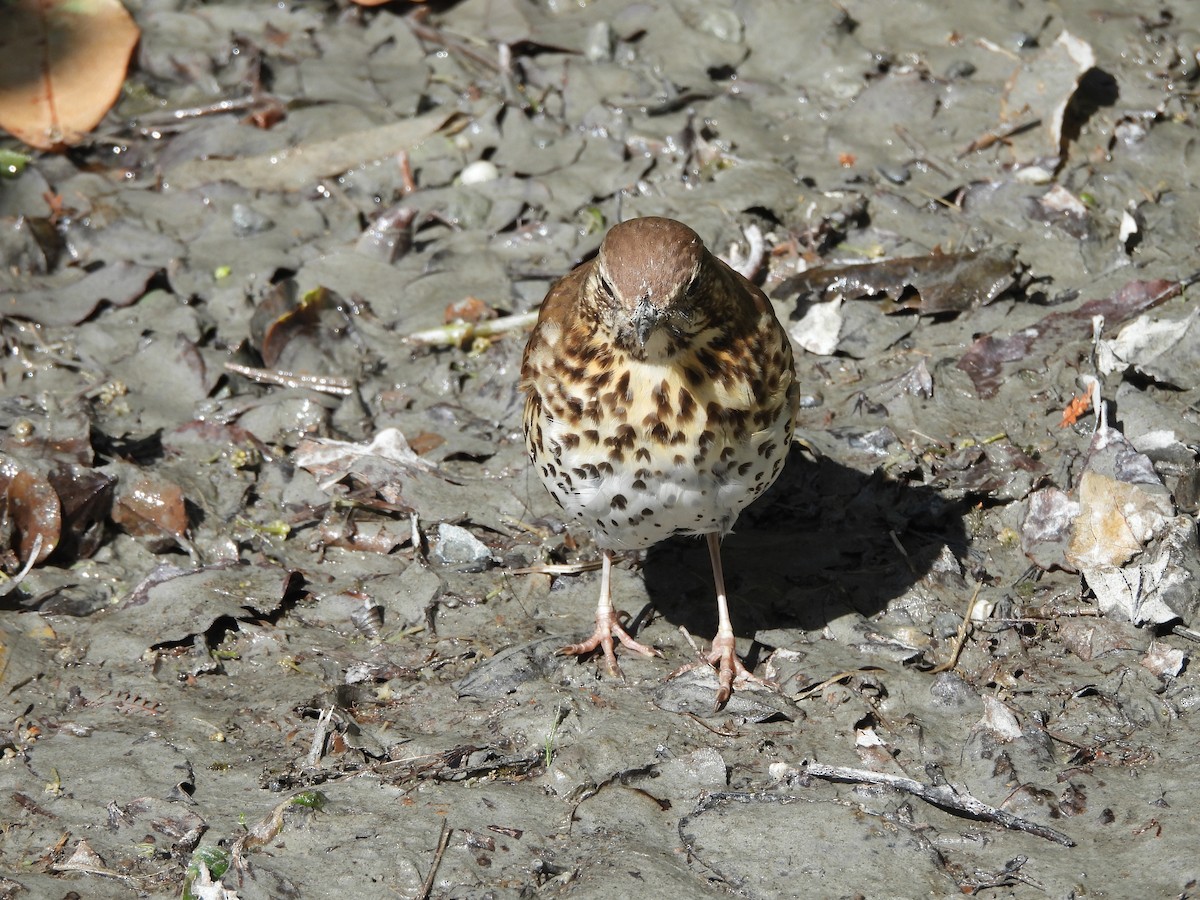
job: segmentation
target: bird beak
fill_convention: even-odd
[[[639,345],[643,348],[662,317],[662,309],[643,297],[638,302],[634,309],[631,319]]]

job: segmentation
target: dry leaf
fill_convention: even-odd
[[[169,186],[182,190],[220,181],[230,181],[254,190],[277,191],[301,191],[319,180],[376,160],[394,157],[400,151],[413,148],[446,126],[455,117],[444,112],[433,112],[427,114],[292,147],[288,149],[234,159],[207,158],[187,161],[165,173]]]
[[[119,0],[17,0],[3,5],[3,25],[0,29],[0,126],[27,144],[45,151],[79,144],[115,102],[124,80],[129,59],[140,36],[139,30]]]
[[[1036,371],[1044,369],[1046,357],[1061,354],[1061,348],[1069,342],[1084,340],[1092,335],[1094,316],[1103,316],[1107,325],[1119,324],[1178,295],[1184,286],[1179,282],[1162,280],[1146,281],[1133,280],[1129,282],[1112,296],[1088,301],[1072,311],[1051,313],[1033,325],[1004,338],[985,335],[975,340],[955,366],[970,376],[980,398],[987,399],[995,396],[1003,382],[1022,367]]]
[[[139,472],[134,466],[122,465],[118,470],[123,474],[116,491],[111,514],[113,522],[131,535],[142,539],[149,546],[159,552],[185,543],[188,524],[185,498],[182,489],[176,484],[151,472]]]
[[[777,298],[796,297],[813,302],[841,297],[847,299],[883,297],[891,302],[884,305],[885,313],[911,309],[923,315],[937,315],[960,312],[990,303],[1003,293],[1020,283],[1023,270],[1012,247],[998,248],[945,254],[938,249],[926,256],[895,258],[871,263],[819,266],[787,279],[774,294]]]

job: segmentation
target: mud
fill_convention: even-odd
[[[4,568],[14,578],[33,553],[49,554],[0,599],[4,717],[0,770],[2,896],[475,897],[546,896],[1184,897],[1196,892],[1200,685],[1193,665],[1200,398],[1193,339],[1200,23],[1186,5],[1129,4],[1110,11],[1053,4],[477,3],[419,6],[131,3],[144,37],[123,98],[84,149],[35,159],[0,186],[3,424],[8,491]],[[525,332],[507,330],[619,220],[648,213],[684,219],[719,253],[754,270],[793,336],[804,399],[788,468],[724,545],[738,649],[775,691],[746,687],[714,712],[715,676],[701,668],[668,680],[715,631],[710,572],[702,543],[673,539],[615,572],[615,595],[666,660],[622,657],[623,681],[553,651],[589,632],[599,579],[589,535],[564,526],[524,458],[517,374]],[[1150,496],[1177,539],[1155,524],[1119,561],[1093,566],[1109,535],[1080,546],[1081,474],[1098,470],[1094,432],[1122,432],[1140,476],[1111,479]],[[1016,818],[946,808],[869,774],[903,777]],[[1160,615],[1096,597],[1137,575],[1158,592]],[[23,498],[15,472],[58,494],[61,529]],[[437,340],[449,307],[481,323]],[[1104,410],[1063,413],[1097,386]],[[858,771],[837,781],[814,776],[812,762]]]

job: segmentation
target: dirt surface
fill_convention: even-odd
[[[0,896],[392,897],[623,896],[876,897],[1186,897],[1200,881],[1200,677],[1192,663],[1200,563],[1196,542],[1200,385],[1192,277],[1200,212],[1199,21],[1189,4],[802,3],[470,2],[425,7],[133,2],[143,39],[123,97],[88,145],[0,181],[4,563]],[[738,649],[776,691],[745,687],[715,713],[711,671],[669,678],[716,629],[710,572],[701,543],[674,539],[617,569],[614,593],[666,660],[622,657],[623,681],[553,651],[589,632],[599,582],[589,535],[564,527],[525,459],[517,382],[525,313],[620,220],[644,214],[676,216],[764,284],[797,345],[801,437],[778,484],[744,516],[724,549]],[[456,316],[480,324],[439,333]]]

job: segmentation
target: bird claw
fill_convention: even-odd
[[[584,656],[598,649],[602,650],[610,675],[617,677],[623,677],[616,658],[614,636],[624,647],[648,657],[662,657],[663,653],[656,648],[642,644],[633,638],[620,622],[622,617],[629,617],[625,613],[610,611],[596,613],[596,627],[592,635],[584,641],[563,647],[557,651],[558,655]]]
[[[748,682],[773,690],[777,690],[777,685],[756,676],[744,665],[736,653],[733,636],[724,637],[719,635],[713,639],[712,649],[697,662],[689,663],[672,672],[668,680],[703,666],[711,667],[717,671],[718,687],[715,699],[714,711],[720,710],[731,697],[735,684],[740,685]]]

